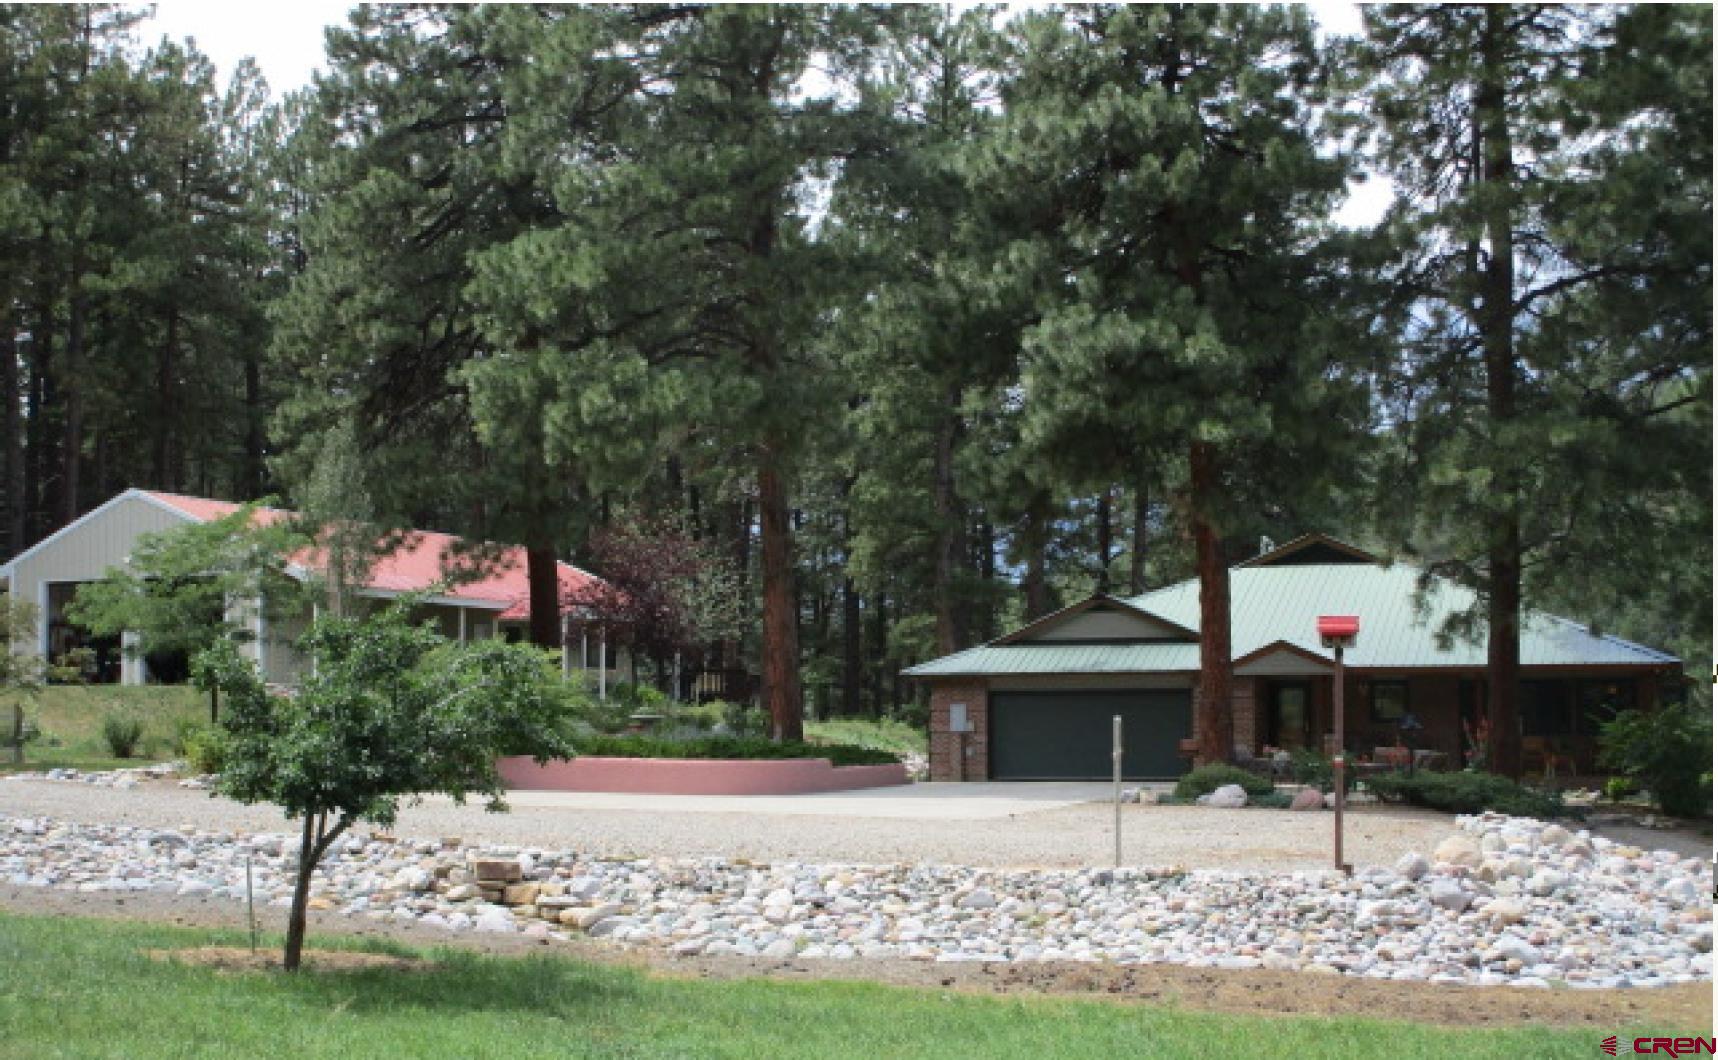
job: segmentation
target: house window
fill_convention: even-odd
[[[1521,685],[1520,712],[1523,736],[1563,736],[1571,733],[1571,695],[1574,684],[1569,680],[1552,679],[1525,681]]]
[[[1578,733],[1596,737],[1604,724],[1615,718],[1616,714],[1630,705],[1634,689],[1631,681],[1620,679],[1605,680],[1584,680],[1579,683],[1576,724]]]
[[[1408,683],[1404,681],[1375,681],[1370,684],[1370,714],[1372,722],[1383,723],[1398,723],[1408,711]]]

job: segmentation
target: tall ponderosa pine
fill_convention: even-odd
[[[1434,559],[1431,568],[1475,586],[1485,607],[1452,632],[1487,636],[1491,768],[1513,776],[1521,773],[1520,648],[1524,598],[1565,574],[1619,569],[1663,547],[1665,531],[1687,541],[1687,520],[1665,519],[1664,506],[1704,479],[1709,496],[1710,455],[1700,440],[1710,424],[1710,62],[1685,61],[1710,40],[1710,13],[1674,8],[1656,14],[1556,5],[1459,6],[1405,5],[1368,9],[1365,63],[1373,75],[1383,163],[1403,194],[1391,223],[1418,246],[1401,272],[1404,416],[1412,423],[1396,482],[1415,494],[1395,522],[1397,538]],[[1684,58],[1656,84],[1647,70],[1660,47]]]
[[[1028,446],[1086,457],[1077,481],[1129,481],[1152,452],[1180,453],[1181,509],[1193,541],[1200,584],[1201,667],[1195,729],[1202,759],[1226,760],[1232,753],[1228,562],[1225,540],[1257,497],[1293,495],[1336,464],[1364,412],[1364,402],[1338,371],[1348,328],[1335,312],[1341,262],[1318,228],[1344,187],[1348,165],[1327,151],[1314,126],[1324,78],[1307,17],[1291,9],[1154,6],[1085,9],[1034,17],[1026,24],[1022,74],[1007,96],[1005,131],[992,162],[992,176],[1025,197],[1041,197],[1054,222],[1011,256],[1042,272],[1043,321],[1029,331],[1023,383]]]

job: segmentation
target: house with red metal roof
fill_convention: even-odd
[[[95,649],[98,662],[91,679],[131,684],[182,679],[184,659],[142,657],[124,647],[131,637],[103,642],[70,622],[65,612],[78,587],[124,565],[140,536],[189,524],[212,522],[240,509],[234,502],[130,488],[0,565],[0,589],[38,605],[38,628],[33,638],[13,645],[13,650],[57,658],[80,646]],[[435,622],[450,639],[465,640],[488,637],[523,638],[529,626],[530,612],[525,550],[520,546],[476,544],[445,533],[411,530],[389,535],[385,552],[376,559],[357,595],[384,601],[408,593],[427,593],[417,609],[419,619]],[[233,607],[254,633],[242,649],[256,661],[269,682],[293,685],[309,664],[294,645],[313,617],[308,606],[301,615],[240,600]],[[567,667],[591,671],[593,680],[605,683],[623,666],[623,652],[611,649],[599,632],[579,630],[571,635],[565,649]],[[595,576],[568,563],[559,564],[559,578],[563,600],[595,580]],[[306,579],[319,568],[317,554],[309,551],[288,558],[287,574]],[[288,519],[294,513],[259,507],[257,519]]]

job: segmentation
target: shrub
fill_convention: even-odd
[[[226,755],[226,742],[223,731],[205,727],[187,735],[181,755],[192,770],[199,774],[217,774],[222,772]]]
[[[189,747],[203,734],[211,730],[212,726],[208,722],[195,718],[180,717],[173,721],[168,743],[172,754],[176,757],[183,758],[187,756]]]
[[[1710,817],[1712,813],[1711,768],[1712,744],[1712,723],[1710,715],[1690,703],[1666,706],[1654,712],[1624,711],[1601,727],[1599,760],[1650,790],[1663,812],[1685,817]]]
[[[1367,787],[1383,801],[1405,803],[1453,813],[1476,813],[1488,810],[1512,815],[1544,818],[1579,815],[1578,811],[1565,805],[1559,795],[1521,785],[1503,776],[1477,772],[1419,772],[1414,774],[1392,773],[1366,778]]]
[[[118,758],[127,759],[134,756],[142,739],[143,725],[136,717],[118,713],[109,713],[102,720],[102,737],[112,755]]]
[[[1197,767],[1186,774],[1178,782],[1173,792],[1177,798],[1190,801],[1224,786],[1238,783],[1246,792],[1250,801],[1274,792],[1275,788],[1271,780],[1229,764],[1215,763]]]
[[[1639,786],[1633,779],[1623,776],[1612,776],[1605,781],[1604,788],[1605,798],[1614,803],[1620,803],[1625,799],[1639,790]]]
[[[1274,791],[1256,796],[1249,796],[1248,806],[1262,808],[1287,809],[1292,805],[1293,799],[1288,793]]]
[[[598,735],[575,739],[576,754],[591,756],[641,758],[745,759],[761,760],[827,758],[836,766],[854,765],[895,764],[901,760],[891,752],[846,745],[816,745],[791,741],[775,742],[764,739],[710,736],[679,740],[647,736],[606,736]]]
[[[1299,748],[1292,752],[1292,772],[1297,782],[1316,788],[1322,792],[1328,793],[1334,790],[1334,769],[1329,757],[1312,748]],[[1354,790],[1357,780],[1355,771],[1351,768],[1345,770],[1345,787],[1350,793]]]

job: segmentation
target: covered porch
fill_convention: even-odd
[[[1420,750],[1419,763],[1438,769],[1464,768],[1472,740],[1487,713],[1488,692],[1485,671],[1349,670],[1345,677],[1345,749],[1355,761],[1380,761],[1386,748]],[[1625,709],[1655,709],[1662,676],[1657,670],[1629,672],[1524,668],[1520,706],[1524,757],[1527,770],[1533,775],[1590,776],[1604,772],[1596,761],[1601,723]],[[1270,757],[1271,752],[1311,747],[1334,751],[1334,677],[1328,666],[1313,667],[1308,659],[1306,665],[1235,672],[1235,742],[1259,757]]]

